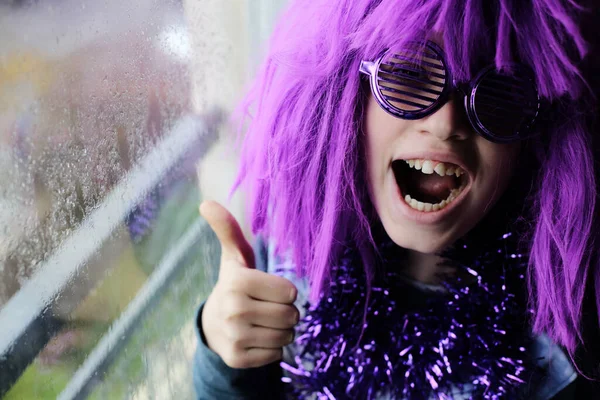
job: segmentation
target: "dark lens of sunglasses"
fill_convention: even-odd
[[[442,93],[446,84],[446,69],[441,57],[432,49],[426,48],[422,50],[414,49],[408,49],[388,54],[381,62],[377,74],[378,89],[383,97],[395,110],[400,116],[409,117],[424,113],[433,106]]]
[[[481,127],[490,135],[501,140],[525,136],[529,131],[537,115],[539,107],[539,101],[536,87],[531,77],[524,73],[515,72],[514,75],[502,74],[492,69],[480,77],[471,94],[470,105]]]

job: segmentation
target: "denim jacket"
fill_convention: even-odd
[[[282,379],[284,372],[278,362],[263,367],[246,369],[232,369],[223,362],[218,355],[208,348],[202,333],[201,320],[202,305],[198,311],[196,321],[198,346],[194,359],[194,383],[198,399],[284,399]],[[541,381],[524,386],[527,392],[523,398],[540,400],[555,399],[591,399],[596,397],[582,397],[574,393],[573,383],[578,376],[566,353],[545,335],[538,335],[535,339],[531,355],[546,374]],[[256,267],[261,270],[271,272],[274,265],[282,266],[275,263],[273,245],[266,246],[258,241],[255,251]],[[298,287],[298,296],[296,304],[302,315],[308,292],[308,286],[305,280],[298,280],[291,272],[283,277],[287,277]],[[290,362],[295,352],[294,343],[284,349],[284,360]],[[454,399],[470,399],[469,393],[452,393]],[[284,266],[284,270],[293,270]]]

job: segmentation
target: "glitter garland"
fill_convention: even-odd
[[[398,274],[403,258],[396,245],[388,241],[380,247],[386,271],[382,278],[375,280],[368,300],[363,268],[352,263],[357,259],[352,251],[347,252],[338,266],[333,269],[336,278],[327,296],[320,299],[316,306],[307,306],[307,314],[298,324],[295,345],[300,349],[295,358],[295,365],[280,363],[287,373],[283,379],[291,398],[342,399],[375,399],[380,397],[394,399],[451,399],[458,393],[479,399],[513,398],[524,382],[528,381],[535,368],[528,355],[532,340],[528,330],[525,285],[526,256],[510,253],[516,246],[516,238],[507,232],[485,248],[479,243],[475,245],[462,240],[444,254],[445,264],[456,268],[457,273],[443,284],[444,290],[435,291],[419,289]],[[365,314],[365,301],[369,306]]]

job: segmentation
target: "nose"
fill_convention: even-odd
[[[432,114],[422,119],[420,130],[423,134],[428,134],[433,135],[442,141],[455,140],[466,140],[471,133],[470,126],[464,108],[458,99],[453,95],[442,107]]]

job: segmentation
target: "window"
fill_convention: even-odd
[[[284,0],[225,1],[221,0],[43,1],[0,1],[0,262],[0,397],[7,399],[44,398],[193,398],[190,360],[196,345],[193,323],[194,310],[211,289],[218,260],[218,243],[196,210],[204,196],[224,200],[235,170],[235,156],[230,156],[226,119],[260,57],[261,47]],[[238,197],[232,207],[242,208]]]

